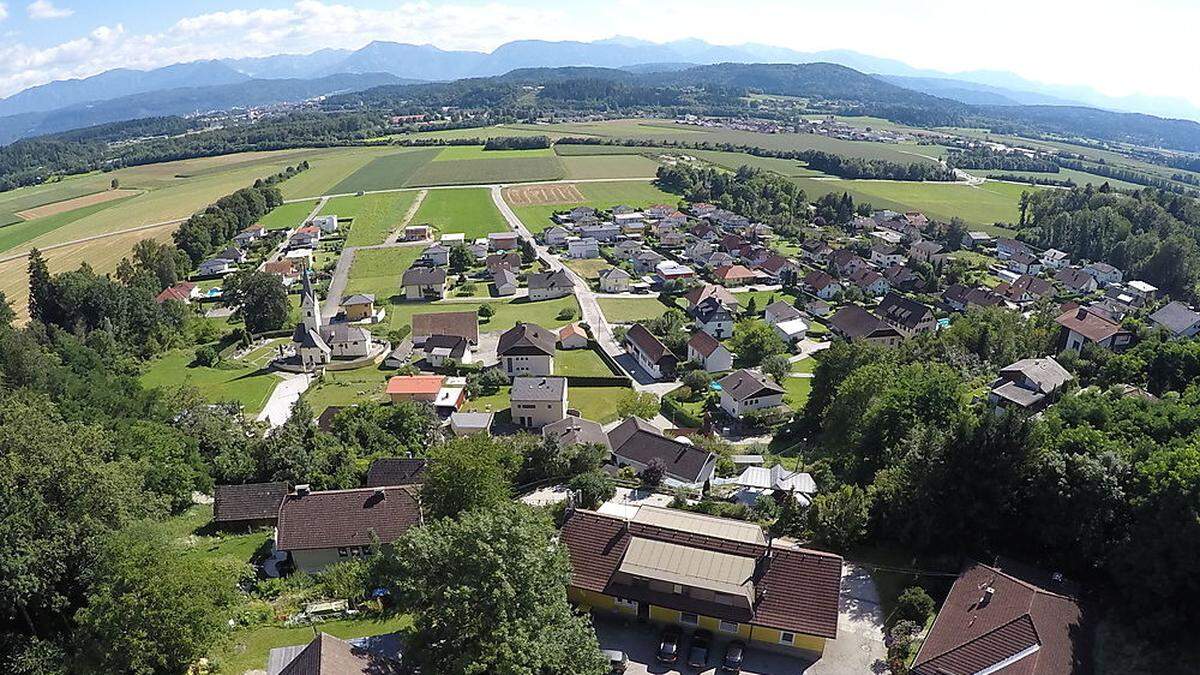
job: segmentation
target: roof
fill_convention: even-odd
[[[536,377],[514,377],[510,393],[510,401],[561,401],[565,398],[567,391],[567,381],[565,377],[534,376]]]
[[[554,271],[532,274],[528,276],[527,284],[530,289],[538,289],[573,288],[573,284],[567,272],[563,269],[559,269]]]
[[[297,268],[299,264],[295,259],[285,259],[278,261],[265,263],[263,267],[264,272],[280,275],[286,275],[297,274],[299,270]]]
[[[1056,280],[1074,290],[1082,290],[1090,286],[1094,286],[1094,278],[1082,270],[1077,268],[1066,268],[1055,273]]]
[[[481,430],[491,428],[494,419],[495,413],[489,412],[475,412],[455,411],[450,415],[450,419],[453,426],[462,429],[476,429]]]
[[[553,438],[563,445],[571,445],[592,444],[602,446],[606,449],[610,447],[608,437],[599,423],[575,416],[568,416],[543,427],[542,431],[544,438]]]
[[[780,317],[783,321],[802,317],[802,313],[791,304],[783,300],[779,300],[767,306],[764,312]]]
[[[361,326],[343,323],[329,324],[321,326],[320,333],[321,338],[329,345],[354,341],[359,341],[366,342],[370,340],[371,334],[369,330]]]
[[[710,297],[693,306],[689,309],[689,313],[702,324],[707,324],[715,321],[728,320],[732,320],[731,309],[727,306],[723,304],[715,298]]]
[[[733,398],[738,401],[757,396],[763,396],[786,393],[784,389],[772,381],[769,377],[757,372],[745,369],[741,369],[732,372],[718,381],[723,391],[728,393]]]
[[[829,318],[829,326],[848,339],[869,337],[880,331],[895,331],[880,319],[859,306],[851,304],[842,307]]]
[[[694,350],[701,355],[706,358],[711,355],[718,349],[724,347],[721,343],[705,331],[698,331],[691,336],[688,342],[688,347]]]
[[[1092,672],[1090,653],[1091,641],[1091,622],[1077,598],[1073,585],[1059,577],[1037,572],[1038,580],[1027,572],[976,563],[968,566],[954,583],[914,662],[912,672],[916,675],[961,675],[989,672],[1017,675],[1085,675]],[[993,591],[988,598],[987,588]]]
[[[802,335],[808,331],[809,325],[803,318],[795,318],[777,322],[773,327],[785,336],[792,338]]]
[[[880,303],[877,311],[884,318],[905,327],[906,329],[913,330],[922,322],[932,317],[932,310],[921,303],[894,292],[888,292]]]
[[[373,461],[368,470],[366,478],[366,486],[373,487],[418,484],[422,483],[427,469],[427,460],[422,458],[380,458]]]
[[[361,648],[322,632],[316,637],[280,671],[279,675],[389,675],[401,673],[400,664],[388,658]]]
[[[567,548],[571,564],[571,585],[583,589],[628,597],[667,607],[776,629],[830,638],[836,638],[842,561],[839,556],[805,549],[769,547],[762,541],[747,542],[696,532],[666,528],[638,520],[648,511],[667,511],[642,506],[633,520],[582,510],[572,511],[563,527],[560,540]],[[748,595],[746,604],[728,605],[685,594],[663,593],[623,583],[617,571],[653,579],[675,579],[677,583],[708,589],[718,585],[730,592]],[[700,516],[704,519],[729,523],[738,521]],[[762,538],[761,529],[752,524],[737,523],[755,529]]]
[[[637,514],[631,519],[635,522],[680,532],[697,534],[736,542],[766,544],[766,539],[761,528],[753,523],[675,509],[649,506],[639,508]]]
[[[441,285],[445,283],[446,277],[446,270],[442,268],[411,267],[403,273],[401,286],[412,286]]]
[[[368,304],[373,304],[375,301],[375,296],[372,294],[354,294],[342,300],[341,305],[346,306]]]
[[[499,267],[493,274],[493,282],[497,287],[506,285],[515,287],[519,285],[518,276],[514,271],[506,267]]]
[[[502,334],[499,338],[497,352],[499,356],[512,355],[554,355],[557,342],[557,333],[531,323],[520,323]]]
[[[485,265],[488,271],[493,273],[502,268],[506,268],[512,270],[519,270],[521,265],[521,255],[513,250],[509,252],[495,253],[488,255],[485,261]]]
[[[1120,325],[1084,307],[1079,307],[1065,312],[1055,319],[1058,324],[1094,342],[1100,342],[1110,338],[1120,331]]]
[[[715,269],[713,273],[716,278],[726,280],[756,278],[757,276],[753,271],[740,264],[733,264],[735,265],[722,266]]]
[[[630,417],[608,432],[609,444],[615,454],[646,466],[652,459],[658,459],[664,463],[668,475],[686,482],[697,482],[713,455],[692,445],[663,436],[656,427],[638,417]]]
[[[1150,320],[1175,334],[1182,334],[1200,322],[1200,314],[1178,301],[1172,301],[1150,315]]]
[[[460,359],[466,354],[469,344],[467,340],[461,336],[441,335],[432,335],[427,338],[423,345],[423,350],[426,354],[448,358]]]
[[[673,364],[678,360],[662,342],[641,324],[635,323],[629,329],[626,335],[626,341],[634,346],[650,361],[655,364]]]
[[[288,492],[288,484],[284,482],[269,482],[238,485],[218,485],[214,487],[213,518],[214,522],[230,522],[260,520],[273,520],[277,517],[280,504]]]
[[[1072,374],[1060,365],[1055,359],[1047,357],[1023,359],[1007,366],[1000,371],[1002,376],[1019,376],[1032,382],[1038,392],[1042,394],[1049,394],[1061,388],[1065,383],[1074,379]]]
[[[168,300],[187,301],[197,285],[193,282],[184,281],[175,284],[165,289],[158,294],[155,299],[158,302],[164,302]]]
[[[436,394],[442,387],[445,377],[441,375],[409,375],[401,376],[390,377],[386,386],[387,395],[398,394],[416,395],[421,394]]]
[[[372,543],[372,533],[383,543],[393,542],[410,528],[419,524],[422,520],[415,486],[398,486],[389,488],[371,487],[346,490],[318,491],[302,495],[293,493],[286,496],[280,507],[277,526],[277,549],[286,551],[368,545]]]
[[[777,464],[768,468],[760,466],[747,466],[735,480],[736,484],[746,487],[764,489],[794,491],[805,494],[814,494],[816,490],[815,482],[809,473],[787,471],[782,465]]]
[[[688,291],[684,296],[690,307],[694,307],[704,300],[714,296],[720,303],[730,307],[736,307],[740,304],[735,295],[727,289],[721,286],[710,284],[707,284],[694,288]]]
[[[587,340],[587,332],[577,323],[572,323],[566,325],[559,329],[558,336],[559,340],[565,340],[571,337],[579,337]]]
[[[467,312],[439,312],[414,314],[411,319],[412,333],[413,337],[425,337],[433,335],[455,335],[463,337],[473,344],[478,344],[478,320],[476,310]]]
[[[803,277],[803,284],[816,290],[821,290],[832,284],[837,283],[835,278],[826,272],[818,270],[815,270],[810,272]]]
[[[615,280],[626,279],[632,278],[630,274],[623,269],[616,267],[603,269],[598,275],[600,279],[611,279]]]

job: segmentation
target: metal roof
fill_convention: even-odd
[[[618,571],[630,575],[736,595],[749,595],[752,591],[752,580],[755,570],[755,558],[730,554],[657,540],[632,537]]]
[[[765,544],[766,540],[761,528],[753,523],[720,518],[674,509],[642,506],[632,521],[638,523],[684,532],[694,533],[737,542]]]

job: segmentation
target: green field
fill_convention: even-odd
[[[355,252],[349,273],[346,294],[361,293],[373,294],[380,303],[400,293],[400,281],[402,275],[422,253],[423,246],[405,246],[393,248],[359,250]]]
[[[494,204],[489,190],[482,188],[475,189],[466,188],[460,189],[430,190],[414,217],[412,223],[428,223],[436,227],[441,234],[452,233],[464,233],[468,240],[483,237],[492,232],[501,232],[507,230],[507,223]]]
[[[365,367],[347,371],[328,371],[322,375],[321,380],[302,395],[304,399],[311,407],[315,415],[319,415],[331,406],[343,406],[371,401],[383,401],[387,398],[384,393],[386,381],[395,372],[382,370],[375,367]]]
[[[222,673],[243,673],[247,671],[264,671],[270,650],[274,648],[306,644],[314,638],[318,630],[343,639],[349,639],[401,631],[412,626],[412,621],[408,615],[380,616],[372,615],[366,618],[348,619],[324,622],[316,626],[285,627],[281,626],[263,626],[235,631],[214,652],[213,656],[220,664]]]
[[[1015,223],[1019,218],[1018,202],[1021,192],[1042,189],[1034,186],[990,181],[978,186],[952,183],[845,180],[838,179],[818,180],[807,178],[793,178],[806,192],[809,199],[814,200],[824,194],[848,192],[856,201],[868,203],[877,209],[918,210],[935,219],[947,221],[956,216],[970,224],[995,233],[1004,233],[1006,229],[993,227],[996,222]]]
[[[96,193],[109,188],[111,179],[100,173],[91,173],[72,177],[41,185],[24,187],[0,193],[0,226],[21,222],[22,218],[16,215],[17,212]]]
[[[559,158],[567,177],[571,179],[591,179],[650,178],[655,176],[659,163],[643,155],[613,155],[571,156]]]
[[[95,204],[49,216],[26,221],[17,222],[0,228],[0,251],[7,251],[16,248],[41,236],[92,215],[108,209],[117,207],[134,197],[127,197]]]
[[[1005,171],[987,171],[982,173],[989,177],[1013,175],[1032,179],[1073,180],[1077,185],[1082,186],[1090,183],[1098,187],[1106,182],[1113,188],[1128,190],[1134,190],[1145,187],[1137,184],[1071,169],[1061,169],[1056,173]]]
[[[478,159],[501,159],[547,157],[555,154],[552,148],[490,150],[486,150],[480,145],[456,145],[446,147],[438,152],[433,161],[467,160]]]
[[[593,349],[575,349],[573,350],[558,350],[555,354],[555,373],[562,375],[585,376],[611,376],[615,374]]]
[[[750,155],[744,153],[704,150],[706,151],[680,151],[686,154],[729,169],[735,170],[745,165],[770,171],[786,176],[825,176],[822,172],[806,168],[806,164],[798,160],[791,160]]]
[[[666,312],[669,308],[654,298],[599,298],[598,301],[606,319],[613,323],[630,323],[636,320],[646,318],[655,318]]]
[[[799,409],[803,407],[811,391],[812,382],[812,378],[785,377],[782,385],[787,392],[787,396],[790,400],[790,404],[793,409]]]
[[[412,186],[459,185],[528,182],[562,179],[565,174],[565,169],[557,157],[550,154],[545,156],[520,157],[505,159],[474,159],[431,161],[422,166],[407,183]]]
[[[570,144],[557,144],[553,145],[555,153],[562,157],[589,156],[625,155],[644,155],[657,149],[652,148],[618,145],[589,145],[572,143]]]
[[[171,389],[183,386],[195,386],[207,400],[214,402],[236,401],[243,405],[248,415],[258,414],[279,380],[263,367],[240,361],[228,361],[215,368],[192,366],[195,349],[175,349],[149,362],[140,379],[143,386]],[[263,355],[255,353],[250,358]]]
[[[416,191],[395,192],[336,197],[327,201],[321,211],[321,215],[336,215],[340,218],[353,218],[346,241],[347,246],[364,246],[384,243],[389,233],[400,225],[416,197]]]
[[[557,328],[578,319],[580,310],[574,296],[567,296],[562,298],[533,302],[523,298],[511,300],[467,301],[444,300],[431,303],[427,302],[396,301],[389,307],[386,322],[389,329],[398,329],[409,325],[413,314],[428,312],[456,312],[477,310],[482,304],[489,304],[495,311],[495,315],[489,320],[480,319],[480,332],[504,331],[520,322],[532,322],[547,328]],[[565,309],[571,309],[574,313],[574,319],[559,319],[557,315]]]
[[[547,205],[513,205],[509,199],[514,211],[529,230],[536,234],[551,226],[551,216],[557,211],[568,210],[576,206],[589,206],[600,209],[606,209],[622,204],[636,208],[642,208],[657,204],[675,205],[680,201],[678,196],[660,190],[648,181],[618,181],[574,184],[584,198],[583,202]]]
[[[563,261],[565,265],[585,279],[590,280],[597,279],[601,271],[613,266],[605,260],[600,258],[594,259],[571,259],[563,257]]]
[[[339,194],[402,188],[408,185],[415,174],[439,152],[435,149],[409,149],[398,151],[374,159],[346,177],[331,188],[330,193]]]
[[[317,205],[317,200],[302,201],[284,204],[274,209],[261,219],[257,223],[269,230],[289,229],[300,226]]]

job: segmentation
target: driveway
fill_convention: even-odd
[[[309,386],[311,382],[311,376],[306,374],[276,373],[283,379],[276,386],[257,418],[258,421],[267,421],[271,427],[278,427],[285,423],[291,416],[292,408]]]

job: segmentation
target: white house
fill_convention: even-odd
[[[538,325],[529,323],[520,323],[500,335],[497,350],[499,361],[506,374],[512,377],[523,375],[536,376],[553,374],[557,334]]]
[[[701,364],[705,371],[711,373],[729,371],[733,366],[733,355],[723,344],[704,331],[696,331],[688,341],[688,360]]]
[[[723,410],[734,418],[739,418],[750,412],[778,407],[782,405],[786,391],[767,376],[744,368],[731,373],[718,381],[720,388],[720,404]]]
[[[794,318],[773,324],[773,329],[789,346],[793,346],[798,342],[806,337],[808,325],[802,318]]]
[[[568,257],[576,259],[590,259],[600,257],[599,246],[597,241],[591,238],[569,237],[567,238]]]
[[[1045,268],[1057,270],[1068,266],[1071,262],[1068,254],[1055,248],[1051,248],[1044,251],[1040,257],[1042,264]]]
[[[548,246],[558,246],[565,245],[568,239],[569,233],[567,229],[558,225],[550,227],[543,231],[543,239]]]
[[[573,292],[574,286],[568,274],[562,269],[554,271],[528,275],[527,283],[529,290],[529,297],[531,301],[537,301],[562,297],[569,295]]]
[[[614,267],[601,271],[598,279],[600,290],[606,293],[623,293],[629,291],[632,278],[630,274],[620,268]]]
[[[237,269],[236,265],[230,260],[223,258],[212,258],[201,263],[198,267],[198,274],[201,276],[212,276],[225,275],[231,273]]]
[[[338,229],[338,219],[336,215],[315,216],[310,222],[311,225],[319,228],[324,233],[335,233]]]

